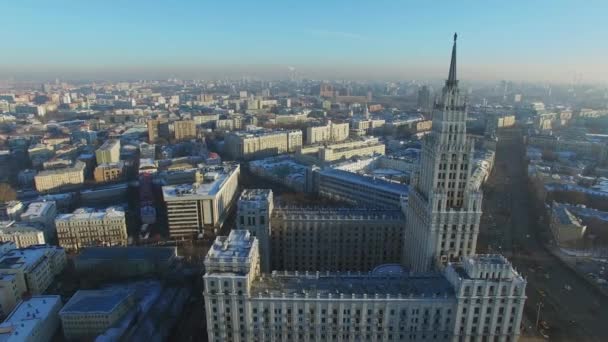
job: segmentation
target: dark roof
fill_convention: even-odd
[[[176,247],[88,247],[83,250],[78,257],[77,261],[96,260],[114,260],[118,259],[123,260],[143,260],[143,259],[160,261],[169,260],[176,255]]]

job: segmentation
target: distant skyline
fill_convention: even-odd
[[[608,78],[608,27],[605,23],[608,1],[518,1],[496,2],[462,0],[423,2],[389,1],[240,1],[208,2],[191,0],[163,1],[44,1],[20,0],[3,4],[3,17],[0,26],[3,36],[3,51],[0,60],[0,78],[51,78],[61,76],[68,78],[193,78],[247,75],[274,78],[287,77],[291,65],[305,78],[389,80],[410,79],[432,80],[446,78],[453,31],[459,33],[460,77],[465,80],[500,80],[581,83],[606,82]]]

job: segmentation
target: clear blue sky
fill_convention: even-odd
[[[3,2],[0,24],[3,44],[0,60],[0,71],[44,71],[73,69],[100,72],[107,70],[178,70],[233,67],[268,68],[291,65],[309,72],[336,69],[357,74],[367,67],[371,76],[394,72],[405,77],[435,77],[446,72],[453,31],[459,32],[459,61],[470,78],[490,79],[511,76],[517,79],[571,79],[576,73],[586,80],[608,79],[608,1],[515,0],[511,1],[328,1],[259,1],[254,0],[232,1],[175,0],[171,1],[136,0],[106,1],[95,0],[53,1],[12,0]]]

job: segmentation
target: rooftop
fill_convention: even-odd
[[[21,216],[23,220],[41,217],[47,215],[56,205],[54,201],[49,201],[47,202],[34,202],[30,203],[27,209]]]
[[[364,274],[344,273],[319,273],[313,274],[273,272],[272,275],[259,278],[253,283],[252,292],[252,297],[272,294],[277,295],[302,295],[306,293],[311,297],[321,296],[322,297],[343,295],[348,296],[360,296],[367,295],[371,297],[377,296],[397,296],[450,297],[454,297],[454,291],[452,286],[445,277],[438,273],[408,275],[400,273],[394,274],[380,274],[368,273]]]
[[[0,257],[0,270],[5,269],[22,269],[26,270],[37,265],[40,260],[46,257],[47,251],[57,247],[42,245],[38,246],[31,246],[10,251]]]
[[[58,304],[61,305],[61,297],[58,295],[47,295],[45,296],[34,296],[26,300],[19,303],[8,316],[5,321],[0,324],[0,341],[21,341],[32,333],[36,326],[49,316],[53,307]]]
[[[222,188],[227,179],[238,169],[238,165],[227,167],[219,166],[215,168],[208,168],[204,173],[204,183],[199,183],[162,186],[164,200],[179,200],[185,197],[207,198],[215,196]]]
[[[241,201],[254,201],[267,200],[272,194],[272,190],[268,189],[245,189],[241,194],[240,198],[238,199]]]
[[[215,258],[222,259],[229,261],[233,258],[248,258],[251,250],[254,245],[255,237],[252,236],[248,230],[232,230],[228,236],[221,236],[217,237],[209,251],[206,258],[211,259]]]
[[[60,315],[81,314],[100,313],[104,314],[112,312],[114,310],[122,303],[132,296],[134,292],[132,289],[115,289],[109,290],[79,290],[73,295],[60,312]]]
[[[99,148],[99,150],[105,150],[109,149],[114,148],[115,145],[120,143],[119,140],[106,140]]]
[[[75,210],[72,214],[61,214],[56,217],[55,221],[63,221],[86,220],[102,220],[106,218],[124,218],[125,214],[124,210],[118,206],[111,206],[104,210],[98,211],[94,209],[90,208],[79,208]]]
[[[320,172],[322,175],[327,176],[334,178],[341,178],[353,183],[359,184],[365,186],[369,186],[373,187],[400,195],[407,195],[409,191],[409,187],[407,185],[393,182],[390,182],[385,180],[358,174],[342,170],[328,168],[321,171]]]
[[[18,223],[14,221],[2,221],[0,224],[0,235],[14,235],[30,233],[38,233],[43,231],[39,229],[38,230],[37,226],[31,225],[31,223],[24,223],[20,222]]]

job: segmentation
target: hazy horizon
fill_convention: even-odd
[[[589,1],[583,5],[566,1],[538,2],[517,1],[489,5],[482,1],[447,2],[438,9],[436,4],[413,4],[385,1],[369,3],[334,2],[328,3],[317,1],[285,5],[265,1],[257,2],[236,1],[229,4],[202,4],[196,1],[181,0],[168,3],[141,1],[92,3],[77,1],[20,1],[4,5],[6,16],[0,24],[0,29],[6,32],[0,78],[42,79],[59,77],[72,79],[193,78],[253,76],[265,78],[285,78],[291,65],[302,77],[320,79],[391,80],[411,79],[432,80],[446,78],[453,31],[458,31],[460,79],[476,81],[503,80],[560,83],[605,83],[608,78],[608,46],[602,43],[608,33],[608,28],[602,24],[608,3]]]

